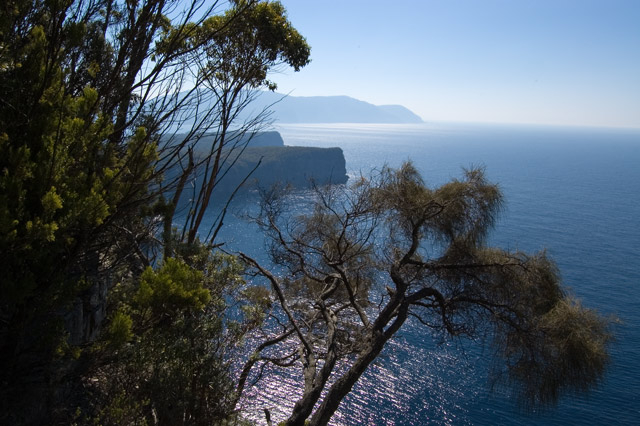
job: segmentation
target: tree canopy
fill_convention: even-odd
[[[406,323],[413,320],[441,338],[478,338],[487,335],[496,360],[492,377],[499,383],[509,385],[522,404],[538,407],[555,403],[562,393],[589,389],[601,379],[608,361],[607,346],[611,337],[608,321],[569,297],[561,285],[556,265],[543,253],[510,252],[486,246],[485,241],[503,202],[499,187],[486,181],[482,169],[466,170],[464,176],[434,189],[427,186],[410,162],[396,170],[385,168],[374,178],[360,178],[347,189],[337,187],[318,190],[309,214],[292,216],[285,197],[267,196],[257,221],[271,239],[270,251],[273,264],[281,271],[278,275],[245,254],[240,255],[268,283],[281,310],[267,345],[260,346],[244,368],[242,377],[249,377],[257,364],[294,365],[302,369],[303,393],[285,424],[326,424],[350,390],[387,344]]]
[[[224,138],[231,127],[239,134],[251,133],[261,122],[259,117],[249,123],[233,123],[239,111],[258,87],[274,88],[267,78],[269,70],[282,64],[298,70],[308,62],[309,46],[287,19],[284,8],[277,2],[249,1],[228,2],[155,0],[7,0],[0,7],[0,252],[4,266],[0,289],[0,345],[2,422],[48,422],[75,391],[70,382],[82,386],[80,378],[101,358],[87,349],[108,320],[115,340],[131,337],[141,342],[149,336],[135,327],[144,315],[128,315],[127,310],[139,311],[142,301],[154,305],[161,296],[175,305],[172,314],[206,310],[217,300],[208,286],[197,287],[206,277],[176,251],[185,239],[198,248],[197,233],[203,213],[212,202],[211,190],[241,151],[241,143]],[[182,187],[204,176],[206,183],[190,208],[194,221],[184,220],[189,234],[173,233]],[[125,311],[117,311],[115,298],[107,308],[106,299],[119,282],[141,287]],[[217,135],[206,156],[193,159],[193,149],[207,132]],[[184,137],[174,136],[186,121],[192,127]],[[204,110],[198,107],[206,96],[217,99]],[[231,156],[227,147],[238,148]],[[167,321],[169,330],[177,323]]]

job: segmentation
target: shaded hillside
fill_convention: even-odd
[[[403,106],[399,105],[382,105],[377,107],[388,114],[390,114],[398,119],[400,123],[419,123],[424,122],[419,116],[415,114],[407,108]]]
[[[346,96],[325,96],[299,97],[264,91],[258,94],[236,117],[237,123],[248,122],[253,120],[258,116],[268,111],[264,119],[267,122],[273,121],[277,123],[360,123],[383,124],[417,124],[423,122],[422,118],[404,106],[398,105],[383,105],[379,106]],[[172,129],[179,133],[188,131],[194,126],[193,119],[186,119],[178,128]],[[205,110],[210,107],[203,101],[199,106],[200,109]]]

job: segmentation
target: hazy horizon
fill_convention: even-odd
[[[526,1],[489,0],[481,2],[466,0],[399,0],[393,4],[376,0],[325,1],[321,3],[304,0],[281,0],[292,23],[307,39],[312,49],[312,62],[299,72],[285,71],[273,76],[279,91],[296,96],[348,96],[376,105],[403,105],[426,121],[443,121],[635,128],[640,126],[640,2],[625,0],[598,1],[594,0]]]

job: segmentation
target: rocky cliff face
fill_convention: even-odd
[[[293,185],[298,188],[307,188],[314,184],[322,185],[329,184],[341,184],[347,182],[346,165],[342,149],[338,148],[325,148],[281,146],[283,147],[257,147],[247,148],[237,163],[230,169],[228,173],[220,183],[220,189],[227,190],[234,190],[256,166],[260,163],[245,185],[246,188],[258,187],[267,188],[277,183]]]
[[[48,343],[42,344],[39,339],[47,338],[46,329],[55,328],[58,323],[63,324],[67,335],[66,339],[69,345],[78,347],[87,347],[97,339],[106,316],[107,293],[113,285],[113,277],[109,272],[102,273],[97,256],[91,256],[87,261],[72,271],[72,275],[81,274],[88,284],[86,290],[70,301],[66,309],[55,312],[43,311],[23,324],[25,337],[20,342],[21,355],[11,366],[2,366],[10,369],[9,374],[11,386],[7,387],[5,382],[0,389],[0,424],[24,424],[28,425],[53,424],[67,424],[62,419],[70,419],[74,414],[64,410],[72,406],[80,406],[86,402],[86,395],[81,378],[87,365],[84,359],[76,359],[70,356],[54,356]]]
[[[228,146],[234,147],[221,171],[224,175],[216,185],[216,193],[229,193],[234,190],[250,175],[242,187],[249,189],[258,187],[267,188],[277,183],[293,185],[298,188],[309,188],[312,183],[320,185],[346,183],[347,179],[344,155],[340,148],[326,148],[285,146],[281,135],[276,131],[265,131],[249,135],[245,135],[232,132],[227,135]],[[215,135],[205,135],[195,144],[194,151],[197,158],[210,154],[211,145],[215,140]],[[240,157],[235,161],[235,157],[241,152]],[[196,187],[202,183],[197,181]],[[178,141],[180,136],[175,136]]]

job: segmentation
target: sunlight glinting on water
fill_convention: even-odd
[[[344,425],[377,424],[393,425],[397,424],[418,425],[432,422],[448,425],[466,424],[463,416],[465,409],[457,402],[472,399],[478,392],[468,384],[474,380],[471,364],[451,345],[437,345],[425,343],[431,338],[413,337],[413,344],[401,337],[388,343],[382,355],[368,370],[345,399],[330,424],[338,426]],[[301,365],[293,369],[279,370],[274,369],[266,370],[262,380],[245,392],[242,405],[247,418],[260,424],[265,422],[264,408],[268,409],[274,422],[284,421],[291,412],[295,402],[301,395]],[[415,339],[424,340],[424,345],[416,346]],[[411,335],[420,331],[412,327],[409,331]]]

